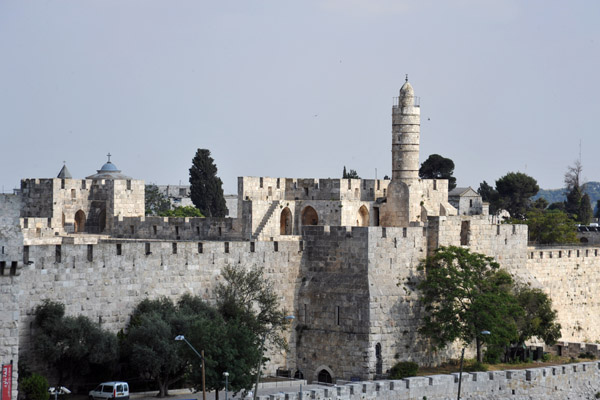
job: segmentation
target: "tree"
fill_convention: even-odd
[[[343,174],[342,178],[345,179],[360,179],[360,177],[356,171],[357,170],[350,169],[350,171],[348,172],[346,172],[346,167],[344,166],[343,170]]]
[[[600,199],[598,200],[597,200],[595,213],[595,217],[599,219],[600,219]]]
[[[118,348],[116,336],[109,332],[101,329],[98,325],[93,323],[86,317],[81,315],[76,317],[66,316],[64,304],[50,301],[46,301],[34,309],[34,322],[36,329],[33,339],[35,351],[58,373],[58,386],[66,385],[67,381],[71,387],[75,378],[81,378],[91,375],[96,375],[98,370],[110,371],[114,370],[114,365],[118,358]]]
[[[589,196],[586,192],[581,199],[580,205],[578,213],[578,219],[581,224],[586,225],[590,223],[592,218],[593,212],[591,205],[591,201]]]
[[[575,224],[574,220],[570,219],[566,213],[558,209],[546,210],[532,209],[527,212],[525,222],[528,226],[529,241],[536,242],[540,244],[571,243],[577,243],[577,238]],[[513,220],[514,223],[523,223],[519,220]]]
[[[223,372],[227,371],[229,375],[229,390],[236,392],[250,389],[256,376],[251,373],[255,368],[260,359],[260,342],[258,337],[245,325],[238,319],[231,319],[226,321],[219,312],[213,315],[206,314],[194,319],[189,334],[189,340],[196,349],[204,349],[206,389],[210,391],[215,391],[218,400],[218,391],[224,389]],[[200,363],[196,355],[191,353],[191,349],[186,349],[189,355],[191,370],[191,379],[196,390],[201,390],[201,372]]]
[[[499,196],[498,192],[490,185],[484,180],[480,185],[477,191],[482,197],[482,201],[489,203],[489,212],[494,216],[498,210]]]
[[[579,186],[575,186],[569,190],[566,195],[565,207],[565,211],[569,214],[569,216],[575,220],[580,220],[578,215],[581,209],[581,205],[582,195],[581,190]]]
[[[581,184],[582,163],[578,160],[575,161],[573,166],[568,166],[565,175],[564,180],[566,188],[566,194],[565,209],[569,216],[585,226],[590,223],[592,216],[591,200],[588,194],[584,193],[585,185]]]
[[[155,184],[150,184],[145,186],[145,215],[159,215],[163,212],[169,211],[171,206],[169,199],[163,194]]]
[[[454,162],[450,159],[437,154],[431,154],[428,158],[421,166],[419,170],[419,176],[424,179],[448,179],[448,189],[451,190],[456,187],[456,179],[453,175],[455,166]]]
[[[156,382],[159,388],[158,398],[168,396],[169,386],[183,377],[187,363],[181,344],[173,339],[178,335],[185,334],[189,325],[189,319],[183,318],[172,301],[164,297],[156,300],[145,299],[137,305],[133,312],[127,329],[127,333],[124,337],[121,344],[123,359],[128,360],[131,367],[143,377]]]
[[[217,307],[227,322],[234,321],[241,326],[246,328],[258,339],[256,345],[260,355],[257,369],[254,376],[260,373],[263,361],[264,347],[268,342],[276,348],[282,349],[287,348],[287,344],[282,335],[285,325],[285,311],[280,308],[279,300],[273,288],[273,283],[264,277],[263,269],[258,267],[247,270],[226,266],[222,272],[224,282],[218,284],[215,290],[217,298]]]
[[[510,214],[512,218],[523,219],[527,211],[531,206],[531,197],[535,195],[540,190],[535,179],[521,172],[510,172],[496,181],[496,188],[499,198],[499,206],[507,210]]]
[[[536,209],[543,210],[545,210],[549,205],[548,201],[545,198],[541,197],[534,202],[533,201],[532,207]]]
[[[186,336],[195,348],[204,350],[206,388],[210,391],[216,391],[216,399],[218,400],[218,391],[224,388],[223,372],[227,371],[230,375],[230,381],[229,390],[236,392],[240,390],[250,388],[253,381],[250,372],[259,361],[258,342],[257,336],[236,319],[226,321],[216,307],[211,306],[196,296],[184,295],[177,304],[181,313],[191,320],[190,327]],[[190,348],[186,348],[191,372],[190,376],[196,390],[201,390],[202,374],[200,361]]]
[[[159,213],[158,216],[173,217],[204,217],[204,216],[199,209],[193,206],[183,206],[181,207],[176,207],[172,210],[167,210]]]
[[[198,149],[192,161],[192,166],[189,171],[190,175],[189,181],[191,186],[191,199],[193,203],[200,211],[204,215],[210,217],[224,217],[227,213],[227,209],[222,187],[222,183],[221,179],[217,177],[217,168],[212,157],[210,155],[210,151],[206,149]]]
[[[284,346],[285,342],[281,337],[280,333],[284,328],[284,320],[285,312],[280,307],[279,301],[273,287],[273,283],[264,276],[264,269],[257,267],[247,270],[225,265],[222,271],[223,282],[218,284],[215,290],[217,301],[217,308],[226,320],[239,318],[247,326],[259,337],[266,334],[270,340],[279,346]]]
[[[418,270],[424,272],[424,277],[417,286],[421,293],[421,300],[425,307],[426,314],[419,332],[431,338],[436,347],[441,348],[457,339],[461,340],[465,346],[475,341],[477,350],[477,360],[481,362],[481,347],[484,342],[495,344],[506,344],[517,339],[517,327],[513,317],[521,312],[511,292],[513,281],[509,274],[499,268],[499,264],[490,257],[477,253],[472,253],[466,248],[451,246],[441,247],[419,264]],[[481,331],[490,331],[492,335],[484,336]]]
[[[579,188],[581,185],[581,175],[583,168],[580,160],[576,160],[572,166],[568,166],[565,174],[564,179],[565,186],[567,190],[571,190],[576,187]]]
[[[562,211],[566,213],[565,204],[564,200],[560,202],[555,202],[550,204],[547,208],[547,210],[558,210]]]
[[[552,346],[561,336],[561,325],[556,322],[557,316],[557,311],[552,309],[552,300],[542,290],[530,288],[524,285],[515,285],[515,295],[518,303],[524,312],[517,317],[517,327],[519,336],[517,344],[521,345],[533,337],[537,337],[546,344]]]

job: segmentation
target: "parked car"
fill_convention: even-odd
[[[105,382],[100,384],[93,390],[89,391],[89,400],[106,400],[110,399],[123,400],[129,400],[129,388],[127,382],[120,382],[114,381],[112,382]]]

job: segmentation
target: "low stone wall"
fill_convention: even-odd
[[[485,399],[536,399],[593,399],[600,390],[600,363],[596,361],[582,363],[530,369],[466,373],[462,374],[461,398],[474,400]],[[323,399],[358,400],[374,399],[387,400],[415,399],[440,400],[448,400],[457,398],[459,373],[406,378],[401,380],[386,380],[371,382],[360,382],[307,391],[291,393],[282,393],[265,396],[259,396],[260,400],[319,400]]]
[[[555,345],[551,346],[545,346],[545,351],[555,355],[568,357],[577,358],[582,354],[589,354],[593,355],[596,359],[600,359],[600,344],[594,343],[586,343],[570,342],[559,341]]]

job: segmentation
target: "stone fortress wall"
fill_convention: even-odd
[[[461,398],[467,400],[544,400],[548,399],[565,400],[593,399],[600,390],[600,364],[598,361],[522,370],[515,370],[462,373]],[[356,382],[332,386],[328,388],[291,393],[280,393],[267,396],[259,396],[260,400],[300,400],[304,399],[319,400],[367,400],[371,399],[386,400],[451,400],[457,398],[459,373],[406,378],[399,380],[383,380],[372,382]]]
[[[48,218],[47,227],[62,229],[66,233],[81,232],[92,232],[99,233],[112,228],[112,216],[125,217],[137,217],[145,215],[144,192],[145,186],[143,180],[123,179],[22,179],[20,193],[24,202],[21,217]]]
[[[0,280],[2,287],[18,289],[21,295],[12,299],[20,318],[12,333],[18,332],[18,337],[13,337],[19,344],[21,359],[30,360],[33,353],[31,339],[33,332],[33,309],[46,299],[65,303],[67,315],[85,315],[105,328],[115,332],[126,327],[130,315],[136,305],[143,299],[164,296],[177,300],[185,293],[199,295],[210,302],[214,301],[213,289],[219,280],[221,270],[227,265],[248,268],[255,266],[265,266],[269,277],[276,285],[282,306],[288,310],[293,310],[296,302],[296,289],[302,253],[299,242],[240,242],[206,241],[202,242],[180,241],[175,242],[113,239],[87,244],[67,244],[48,246],[29,246],[29,258],[33,263],[23,267],[19,276],[11,277],[11,282]],[[273,352],[271,365],[286,366],[287,355],[277,352]],[[292,344],[295,331],[288,330],[288,339]],[[268,372],[275,373],[274,368]]]
[[[239,177],[238,182],[238,209],[242,209],[246,203],[251,202],[252,228],[252,237],[264,239],[283,234],[301,235],[303,225],[355,226],[374,226],[378,224],[379,207],[375,201],[386,196],[389,180],[347,179],[306,179],[255,177]]]
[[[164,295],[176,300],[184,293],[198,294],[211,301],[222,269],[228,265],[243,268],[263,266],[283,306],[297,317],[288,333],[289,353],[270,353],[269,374],[279,367],[312,381],[319,379],[370,379],[383,376],[398,360],[411,360],[427,366],[458,355],[456,346],[434,352],[417,332],[423,312],[415,287],[418,263],[439,246],[458,245],[492,256],[518,280],[550,293],[562,324],[564,340],[600,340],[600,315],[594,294],[600,289],[598,246],[540,248],[527,246],[527,226],[500,224],[485,212],[485,204],[473,215],[461,215],[448,201],[447,181],[418,179],[419,110],[412,106],[412,87],[406,82],[401,92],[402,98],[393,110],[393,180],[315,179],[244,177],[238,179],[237,219],[144,217],[144,182],[124,177],[109,160],[95,177],[115,176],[107,179],[24,179],[20,194],[0,196],[0,301],[1,357],[26,360],[32,358],[32,310],[47,299],[63,302],[69,314],[83,314],[115,332],[126,327],[129,314],[140,300]],[[433,383],[438,378],[419,378]]]

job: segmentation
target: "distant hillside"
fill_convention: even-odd
[[[540,189],[537,195],[532,197],[533,201],[541,197],[545,198],[550,204],[556,202],[561,202],[566,200],[565,191],[564,187],[559,189]],[[590,196],[592,205],[595,213],[596,204],[600,197],[600,182],[586,182],[584,191]]]

